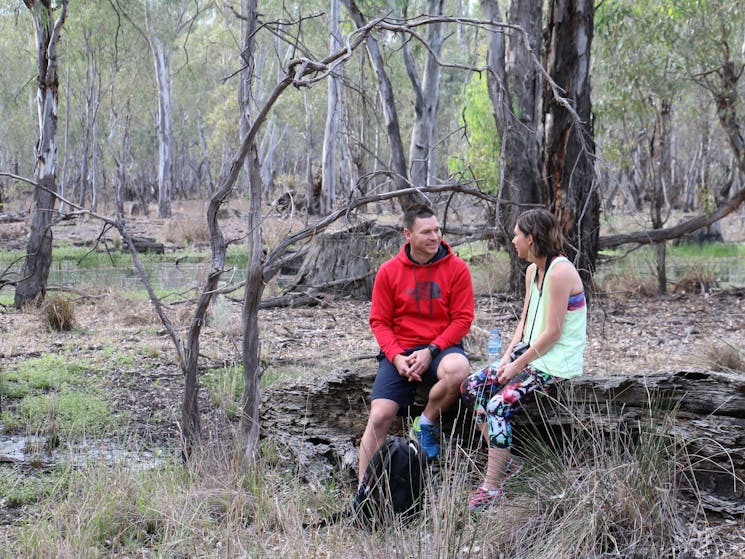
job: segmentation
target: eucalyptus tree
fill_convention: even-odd
[[[542,81],[537,55],[540,51],[542,10],[542,0],[514,0],[510,3],[507,22],[502,22],[500,5],[497,0],[482,0],[481,4],[484,16],[489,21],[506,25],[490,30],[487,43],[487,60],[490,71],[487,75],[488,92],[493,106],[493,112],[501,147],[501,178],[499,187],[500,219],[498,225],[504,240],[510,239],[518,216],[527,207],[541,200],[539,165],[539,101]],[[511,271],[510,276],[510,290],[515,293],[520,292],[523,285],[521,279],[523,267],[511,243],[505,242],[510,254]]]
[[[594,143],[590,97],[590,51],[593,33],[593,3],[587,0],[553,0],[548,3],[547,27],[543,37],[545,70],[538,58],[541,47],[542,1],[511,1],[506,22],[501,21],[501,9],[497,0],[482,0],[482,11],[494,27],[488,39],[489,91],[501,144],[500,228],[504,242],[510,238],[517,216],[530,205],[541,204],[549,206],[559,219],[568,240],[568,254],[580,271],[585,282],[589,283],[596,256],[599,225],[599,201],[594,178]],[[509,244],[511,252],[510,288],[516,293],[521,289],[522,266]]]
[[[393,85],[386,69],[385,61],[379,40],[374,34],[369,34],[366,39],[366,48],[371,64],[375,70],[381,103],[385,119],[387,136],[390,150],[392,182],[396,190],[406,189],[410,183],[400,124]],[[369,23],[368,17],[361,11],[355,0],[343,0],[352,20],[358,29],[366,27]],[[402,207],[425,201],[422,195],[415,193],[400,200]]]
[[[440,58],[445,38],[445,24],[436,20],[443,15],[444,0],[428,0],[425,13],[430,17],[434,18],[434,22],[426,27],[425,37],[427,46],[421,76],[411,47],[411,39],[405,38],[403,46],[403,56],[407,73],[414,93],[414,107],[415,115],[409,149],[409,178],[412,184],[419,187],[435,183],[436,177],[435,150],[440,94],[440,83],[442,68]],[[407,16],[405,7],[403,16]]]
[[[337,144],[339,123],[343,105],[339,100],[342,82],[339,76],[331,74],[327,81],[328,98],[326,120],[324,134],[322,160],[322,176],[323,194],[321,200],[321,213],[327,215],[332,210],[336,197]],[[341,46],[340,25],[340,0],[330,0],[328,13],[330,38],[329,39],[329,53],[337,52]]]
[[[601,7],[597,28],[603,37],[596,50],[599,59],[596,65],[603,101],[600,122],[607,132],[607,141],[617,137],[620,145],[624,136],[630,133],[623,129],[630,126],[633,139],[628,145],[634,157],[624,157],[622,165],[627,169],[621,177],[632,177],[638,186],[631,189],[621,184],[630,192],[636,208],[641,209],[643,199],[649,199],[649,212],[652,229],[660,229],[665,225],[676,202],[680,197],[682,173],[676,173],[675,160],[676,133],[674,122],[678,101],[685,90],[690,93],[690,84],[676,55],[679,44],[684,39],[670,23],[669,14],[657,0],[650,0],[642,2],[613,2]],[[666,242],[656,242],[658,290],[663,294],[667,289],[666,266]]]
[[[594,0],[551,0],[549,7],[547,30],[545,34],[546,69],[550,79],[543,82],[543,145],[542,176],[546,202],[557,216],[568,241],[568,253],[586,284],[590,284],[597,256],[600,214],[600,203],[594,169],[595,163],[595,145],[590,91],[590,56],[594,30]]]
[[[28,55],[29,51],[34,49],[33,22],[28,16],[27,8],[19,1],[16,6],[0,8],[0,50],[3,54],[0,58],[0,73],[4,78],[3,85],[0,89],[0,170],[16,175],[32,176],[35,158],[34,151],[35,140],[38,135],[36,121],[36,60]],[[0,189],[4,190],[3,197],[6,203],[5,211],[12,207],[9,202],[14,201],[17,189],[26,188],[24,184],[5,177],[0,177]]]
[[[200,2],[185,0],[157,3],[152,0],[116,0],[116,8],[131,23],[146,42],[152,57],[155,81],[157,86],[157,113],[156,128],[158,140],[158,204],[160,217],[170,217],[172,213],[172,200],[174,189],[173,81],[174,54],[180,42],[185,49],[193,25],[204,9]]]
[[[30,302],[41,299],[45,296],[47,281],[52,258],[52,221],[56,203],[57,119],[59,90],[58,62],[61,33],[67,16],[68,0],[61,0],[55,3],[50,0],[23,0],[34,22],[36,45],[37,75],[37,107],[39,130],[39,137],[36,145],[34,177],[34,190],[31,220],[22,275],[15,288],[14,305],[19,308]]]

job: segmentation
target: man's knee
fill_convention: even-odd
[[[381,399],[379,400],[373,400],[368,418],[368,426],[376,431],[385,431],[389,428],[396,416],[398,411],[398,406],[395,402]]]
[[[438,368],[437,375],[439,380],[442,380],[455,388],[459,391],[461,386],[471,374],[470,364],[464,354],[454,353],[444,357]]]

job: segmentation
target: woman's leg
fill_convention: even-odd
[[[513,380],[494,395],[485,406],[487,430],[488,458],[486,474],[482,488],[489,490],[497,490],[505,476],[505,470],[511,456],[512,436],[512,428],[510,422],[510,418],[514,412],[518,410],[520,405],[527,401],[535,391],[539,390],[543,391],[555,382],[555,377],[527,368],[523,372],[516,376]]]
[[[469,376],[461,385],[462,400],[473,407],[477,427],[488,442],[486,427],[486,407],[490,399],[504,387],[497,381],[496,370],[490,367],[487,367]]]

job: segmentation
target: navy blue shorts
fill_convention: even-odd
[[[381,351],[377,358],[379,362],[378,371],[374,381],[370,400],[381,399],[388,399],[399,403],[399,411],[402,411],[413,404],[419,382],[411,382],[406,378],[401,376],[393,365]],[[432,362],[422,378],[422,382],[431,385],[437,382],[437,369],[442,358],[447,355],[454,353],[465,355],[462,345],[455,345],[442,350]],[[408,355],[417,350],[427,348],[426,344],[406,350],[404,354]]]

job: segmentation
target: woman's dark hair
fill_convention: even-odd
[[[403,224],[405,228],[411,231],[413,228],[415,220],[419,218],[428,218],[434,216],[435,214],[431,207],[423,204],[415,204],[406,209],[403,216]]]
[[[524,235],[532,235],[534,243],[533,248],[534,254],[538,257],[552,257],[559,254],[563,251],[565,241],[557,218],[548,210],[541,208],[537,208],[526,211],[517,218],[517,226]]]

